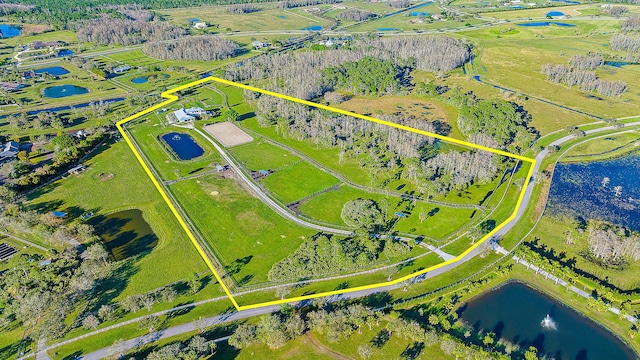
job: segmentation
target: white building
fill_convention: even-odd
[[[5,162],[10,161],[16,158],[19,151],[19,143],[18,143],[14,141],[9,141],[4,145],[3,150],[0,154],[0,163],[4,163]]]
[[[199,107],[192,107],[184,110],[184,112],[188,115],[194,116],[198,116],[202,115],[207,114],[207,111]]]
[[[208,27],[206,23],[204,22],[194,22],[193,25],[193,27],[197,29],[204,30]]]
[[[253,41],[252,44],[253,47],[257,49],[260,49],[268,46],[268,44],[266,44],[260,41]]]
[[[186,113],[184,109],[180,109],[175,111],[174,110],[173,114],[175,117],[176,121],[180,123],[187,122],[195,120],[195,117]]]

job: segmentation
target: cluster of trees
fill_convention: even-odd
[[[599,79],[597,75],[594,71],[588,69],[598,63],[602,64],[602,60],[600,55],[588,55],[584,56],[573,57],[570,65],[560,65],[544,64],[542,67],[542,73],[547,76],[547,79],[557,84],[563,83],[570,87],[576,86],[581,89],[587,91],[596,91],[601,95],[610,97],[619,96],[628,90],[627,84],[619,80],[607,80]],[[612,49],[614,48],[612,39]],[[617,35],[621,37],[626,35]]]
[[[574,67],[580,70],[594,70],[605,63],[601,54],[588,54],[586,55],[575,55],[570,59],[569,63]]]
[[[281,261],[273,265],[268,274],[270,281],[282,281],[309,278],[314,276],[330,274],[369,267],[383,253],[396,256],[408,253],[411,249],[411,245],[394,240],[383,240],[370,236],[367,231],[358,231],[358,235],[348,238],[331,237],[321,234],[304,241],[296,251]]]
[[[227,7],[227,12],[231,13],[232,14],[244,14],[257,12],[261,10],[261,8],[253,4],[234,4],[234,5]]]
[[[207,340],[203,337],[199,335],[196,335],[187,342],[175,342],[155,350],[148,354],[144,359],[151,360],[188,359],[201,359],[216,353],[217,349],[217,345],[215,341]]]
[[[369,199],[355,199],[357,200],[352,200],[345,203],[341,211],[341,219],[349,226],[355,228],[360,228],[371,229],[379,225],[383,224],[385,220],[385,216],[379,207],[376,201]]]
[[[287,314],[278,313],[266,315],[261,317],[257,325],[247,324],[240,325],[228,339],[229,345],[242,349],[259,342],[265,344],[271,349],[277,349],[283,346],[289,341],[302,335],[306,329],[306,324],[299,315],[291,313]]]
[[[621,26],[621,30],[625,32],[627,32],[640,31],[640,16],[638,15],[630,15],[622,22]]]
[[[606,265],[618,265],[630,260],[635,261],[640,260],[640,236],[630,232],[624,228],[620,227],[616,227],[609,224],[590,220],[588,230],[588,242],[590,255],[599,261]]]
[[[323,81],[326,88],[334,90],[335,89],[345,90],[351,93],[361,95],[380,95],[396,93],[410,83],[410,67],[397,65],[392,60],[384,60],[368,56],[357,61],[349,61],[337,66],[330,67],[323,69]]]
[[[87,249],[88,259],[81,260],[77,251],[73,248],[69,247],[62,251],[53,250],[48,254],[51,262],[45,265],[39,263],[46,259],[39,255],[20,254],[11,260],[12,266],[4,272],[0,280],[0,307],[1,311],[0,320],[4,327],[15,321],[19,324],[31,329],[29,336],[37,341],[43,333],[50,338],[59,338],[65,333],[67,326],[64,321],[75,309],[80,302],[85,301],[84,297],[105,274],[106,261],[108,254],[101,244],[94,244]]]
[[[614,17],[619,17],[627,13],[628,11],[627,7],[623,6],[610,6],[603,9],[603,13],[607,14]]]
[[[340,13],[337,17],[340,19],[355,21],[363,21],[372,18],[376,16],[374,13],[364,10],[358,9],[349,9]]]
[[[388,5],[394,8],[396,8],[400,9],[409,7],[411,5],[411,1],[409,0],[393,0],[388,2]]]
[[[451,151],[453,152],[440,153],[434,157],[427,160],[422,163],[422,171],[421,176],[434,181],[434,185],[438,193],[445,193],[454,189],[458,190],[462,190],[475,183],[482,184],[490,182],[496,175],[499,168],[499,164],[496,160],[495,155],[486,151],[471,151],[463,152]]]
[[[0,11],[3,15],[7,15],[19,12],[31,12],[34,10],[34,6],[32,6],[20,4],[2,3],[1,5],[0,3]]]
[[[238,45],[233,41],[210,35],[204,35],[195,37],[188,37],[169,42],[149,42],[144,45],[142,51],[149,56],[165,60],[195,60],[202,61],[221,60],[229,58],[235,55],[239,50]]]
[[[470,98],[471,100],[461,106],[457,122],[460,129],[468,138],[475,136],[474,142],[491,147],[510,148],[519,151],[527,148],[538,136],[537,131],[529,126],[532,116],[522,107],[515,103],[504,100],[486,100]]]
[[[470,45],[460,40],[442,36],[408,36],[377,39],[364,39],[356,40],[347,47],[327,50],[320,52],[292,52],[272,54],[259,57],[240,66],[231,66],[227,68],[227,77],[235,81],[260,80],[267,80],[265,86],[271,90],[278,91],[284,89],[294,96],[305,99],[313,99],[330,90],[324,86],[322,69],[340,66],[344,63],[358,61],[366,57],[391,61],[400,67],[409,67],[432,72],[445,72],[460,66],[470,59],[471,55]]]
[[[176,39],[185,35],[186,33],[184,29],[173,26],[166,22],[155,21],[151,22],[121,18],[117,18],[106,15],[101,15],[100,17],[89,20],[83,20],[75,23],[74,26],[79,41],[110,45],[131,45],[140,44],[147,41],[156,41]]]
[[[300,7],[317,5],[324,4],[334,4],[340,2],[340,0],[286,0],[288,1],[283,1],[279,3],[279,8],[286,9]],[[270,1],[266,0],[264,1]]]
[[[613,51],[620,51],[627,52],[627,58],[631,61],[636,61],[640,56],[640,35],[636,34],[617,34],[611,37],[610,46]]]
[[[153,21],[155,18],[155,14],[152,12],[143,8],[141,5],[130,5],[122,6],[116,6],[117,11],[122,14],[131,20],[135,20],[147,22]]]

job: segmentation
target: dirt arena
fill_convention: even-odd
[[[212,136],[224,146],[229,147],[235,146],[253,141],[252,137],[239,128],[234,124],[230,122],[223,122],[205,126],[204,129]]]

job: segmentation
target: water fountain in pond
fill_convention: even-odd
[[[556,330],[556,324],[549,314],[546,315],[546,316],[541,322],[542,327],[548,330]]]

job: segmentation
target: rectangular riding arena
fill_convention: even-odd
[[[234,124],[230,122],[223,122],[210,125],[204,127],[205,130],[225,147],[231,147],[239,145],[253,141],[253,138],[248,134],[239,128]]]

